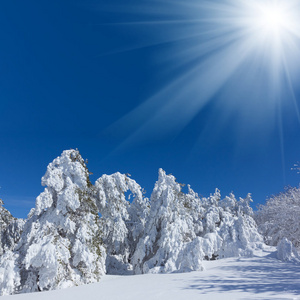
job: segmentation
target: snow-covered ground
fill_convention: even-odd
[[[268,248],[267,251],[256,252],[254,257],[250,258],[230,258],[214,261],[204,261],[205,271],[199,272],[164,274],[152,274],[129,276],[117,276],[107,275],[102,278],[101,282],[67,289],[54,291],[1,297],[1,300],[60,300],[86,300],[102,299],[109,300],[152,300],[156,299],[171,300],[192,300],[207,299],[211,300],[220,299],[300,299],[300,265],[282,262],[275,258],[274,248]]]

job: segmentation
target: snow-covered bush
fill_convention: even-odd
[[[246,256],[253,256],[253,250],[257,248],[261,248],[263,240],[258,231],[257,226],[253,218],[253,212],[250,206],[250,202],[252,202],[251,196],[249,193],[244,199],[240,198],[238,202],[232,192],[229,197],[226,197],[220,201],[220,225],[217,231],[223,241],[222,246],[218,251],[218,256],[221,258],[225,257]]]
[[[66,150],[49,165],[46,173],[42,180],[42,184],[47,186],[37,199],[35,209],[31,211],[30,216],[26,223],[20,240],[10,261],[2,262],[0,268],[5,268],[5,263],[16,273],[14,277],[19,278],[12,287],[10,276],[5,276],[1,282],[2,286],[1,294],[10,293],[32,292],[43,290],[49,290],[98,281],[104,272],[105,250],[101,244],[98,211],[89,179],[89,173],[83,160],[78,151],[74,150]]]
[[[218,250],[217,254],[220,258],[231,257],[248,256],[253,256],[254,249],[261,248],[263,240],[261,235],[258,232],[256,224],[254,220],[251,216],[245,215],[233,216],[229,216],[229,217],[224,214],[222,217],[221,225],[217,232],[223,240],[221,248]]]
[[[277,258],[280,260],[285,261],[296,262],[300,262],[300,257],[297,251],[293,245],[292,242],[285,238],[284,238],[278,243],[277,248]]]
[[[265,205],[261,205],[258,211],[255,215],[255,219],[258,225],[259,230],[264,237],[266,244],[273,246],[277,246],[280,241],[285,238],[292,242],[295,247],[300,251],[300,188],[288,188],[286,191],[279,194],[268,199]]]
[[[135,249],[139,238],[144,233],[145,221],[149,211],[148,199],[143,197],[143,193],[141,187],[133,180],[126,175],[118,173],[110,175],[104,175],[97,180],[95,184],[95,189],[98,207],[101,217],[100,221],[102,230],[102,239],[107,251],[106,268],[108,274],[120,274],[128,272],[132,269],[130,262],[131,257]],[[131,204],[126,198],[126,194],[129,190],[134,199]]]

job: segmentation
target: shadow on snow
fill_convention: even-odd
[[[205,278],[196,275],[191,284],[183,289],[198,289],[203,294],[207,294],[213,291],[217,293],[228,292],[246,292],[256,294],[266,293],[267,292],[272,294],[288,293],[298,295],[300,295],[300,266],[296,264],[285,262],[281,262],[269,256],[262,259],[254,259],[249,260],[241,258],[237,260],[242,263],[239,265],[227,265],[220,267],[220,275],[209,275]]]

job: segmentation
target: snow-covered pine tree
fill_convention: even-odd
[[[164,272],[183,271],[197,269],[202,269],[201,261],[198,256],[193,255],[193,261],[187,262],[183,260],[183,254],[189,243],[191,243],[196,236],[194,229],[194,224],[192,215],[188,213],[194,204],[189,205],[182,192],[180,184],[176,182],[175,177],[171,175],[166,175],[165,171],[160,168],[158,178],[151,196],[151,207],[149,217],[145,229],[145,234],[140,240],[138,244],[132,260],[135,273]]]
[[[0,256],[4,253],[4,249],[5,247],[2,241],[2,240],[4,233],[4,232],[9,225],[10,224],[15,220],[8,210],[3,207],[3,202],[1,198],[0,200]]]
[[[189,215],[192,219],[193,225],[193,232],[194,232],[196,236],[202,236],[204,231],[204,226],[203,221],[205,213],[205,209],[202,201],[196,192],[192,189],[190,185],[187,185],[188,189],[188,193],[187,194],[183,193],[181,193],[185,213]]]
[[[5,252],[8,250],[12,250],[19,239],[24,225],[24,220],[20,219],[14,218],[8,210],[3,207],[3,202],[0,198],[0,256]]]
[[[47,188],[37,198],[36,207],[30,212],[17,246],[18,236],[11,235],[15,227],[21,232],[21,225],[3,208],[3,226],[5,234],[5,252],[0,258],[0,295],[54,289],[98,281],[105,270],[105,262],[109,273],[128,274],[133,267],[134,273],[161,272],[178,272],[202,269],[202,260],[244,255],[251,255],[253,248],[262,246],[261,237],[257,230],[249,203],[252,201],[250,194],[238,202],[232,193],[222,200],[218,188],[210,197],[201,199],[188,185],[188,193],[183,193],[181,184],[177,183],[174,176],[168,175],[161,169],[149,203],[140,186],[128,176],[118,173],[103,176],[97,180],[95,186],[90,183],[88,170],[82,158],[77,150],[67,150],[49,165],[41,183]],[[128,193],[134,197],[130,204]],[[108,253],[106,260],[104,245]]]
[[[177,183],[173,175],[167,175],[160,168],[158,180],[151,196],[151,208],[144,235],[140,240],[132,260],[135,273],[188,271],[202,268],[201,260],[235,256],[245,256],[252,255],[252,250],[257,247],[262,247],[262,237],[258,232],[255,222],[252,217],[252,210],[249,205],[251,198],[250,194],[244,199],[236,200],[233,194],[221,201],[221,195],[218,189],[208,198],[200,199],[196,193],[189,187],[188,195],[182,192],[181,185]]]
[[[2,233],[1,236],[1,243],[3,252],[2,254],[9,250],[14,250],[15,246],[17,245],[19,241],[25,224],[25,220],[21,219],[15,219],[13,222],[8,225]]]
[[[248,256],[252,256],[254,249],[263,247],[263,238],[259,233],[255,222],[253,218],[253,211],[249,204],[252,202],[251,194],[247,194],[246,198],[240,198],[238,202],[232,192],[229,197],[226,197],[220,201],[220,225],[217,231],[218,235],[222,238],[222,245],[217,254],[220,258],[227,257]]]
[[[89,172],[82,158],[77,150],[68,150],[63,152],[61,156],[48,165],[46,173],[42,179],[42,185],[46,186],[45,190],[38,196],[35,209],[31,211],[29,218],[26,223],[18,245],[13,253],[9,252],[5,254],[5,259],[1,260],[0,268],[8,273],[0,282],[0,294],[8,294],[49,290],[98,281],[104,272],[105,251],[101,244],[98,212],[89,178]]]
[[[214,194],[207,198],[202,198],[201,201],[204,211],[202,219],[203,230],[197,239],[199,239],[198,243],[202,244],[202,250],[204,253],[206,259],[212,259],[237,256],[251,256],[254,248],[262,247],[262,237],[258,232],[256,224],[253,218],[252,219],[253,212],[249,204],[252,200],[249,193],[245,199],[240,198],[240,201],[237,201],[233,193],[221,200],[220,190],[216,189]]]
[[[130,191],[129,198],[134,197],[128,208],[129,219],[126,223],[129,233],[128,237],[130,248],[129,263],[131,263],[131,259],[136,249],[139,239],[143,236],[145,229],[146,222],[148,218],[150,210],[150,206],[149,199],[144,196],[144,192],[140,185],[133,180],[129,178],[127,181],[128,189]]]
[[[0,199],[0,233],[2,233],[10,223],[12,223],[15,219],[8,210],[3,207],[3,203],[4,204],[2,199]]]
[[[216,230],[220,225],[221,220],[220,219],[220,211],[219,202],[221,199],[220,189],[215,189],[215,190],[214,194],[210,195],[210,197],[201,199],[203,204],[202,204],[205,209],[205,214],[203,219],[204,229],[204,234],[216,232]]]
[[[106,268],[108,274],[124,274],[132,271],[132,267],[130,263],[131,257],[135,249],[139,238],[144,232],[144,228],[149,209],[148,199],[143,197],[143,193],[141,187],[127,175],[118,172],[111,175],[104,175],[97,180],[95,184],[95,188],[98,208],[101,216],[100,221],[102,229],[102,238],[107,251]],[[133,200],[131,204],[125,196],[129,191],[133,197]]]

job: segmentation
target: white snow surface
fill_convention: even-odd
[[[151,300],[155,299],[174,300],[190,299],[188,300],[249,299],[300,299],[300,265],[289,262],[283,262],[276,259],[276,248],[266,246],[264,250],[256,250],[253,257],[228,258],[212,261],[204,261],[203,263],[205,270],[186,273],[132,275],[128,276],[106,275],[97,283],[60,290],[27,294],[22,294],[10,296],[3,296],[0,300],[53,300],[51,299],[76,300],[87,299],[92,300],[97,299],[114,300],[118,299],[127,300]]]

